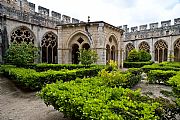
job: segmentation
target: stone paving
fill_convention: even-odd
[[[47,107],[44,103],[40,98],[36,96],[36,92],[24,92],[20,90],[9,80],[3,77],[0,77],[0,120],[68,120],[64,118],[63,119],[63,114],[53,109],[53,107]]]

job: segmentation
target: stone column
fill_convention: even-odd
[[[58,64],[63,64],[63,31],[62,26],[58,26]]]
[[[152,37],[151,39],[151,43],[149,44],[150,46],[150,51],[151,57],[151,61],[155,61],[155,56],[154,45],[154,41]]]
[[[173,59],[174,53],[172,41],[172,36],[170,34],[170,42],[169,40],[170,43],[168,47],[168,57],[167,55],[168,59],[167,61],[174,61],[174,57]]]
[[[104,23],[99,23],[98,29],[97,33],[98,32],[97,36],[95,36],[99,39],[97,39],[97,43],[96,48],[95,48],[99,57],[98,62],[97,60],[97,64],[107,65],[106,64],[106,47],[105,43],[106,41],[105,37],[104,33],[105,35],[104,30]]]

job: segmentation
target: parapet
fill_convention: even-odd
[[[42,15],[49,16],[49,9],[45,8],[41,6],[38,6],[38,13],[40,13]]]
[[[180,24],[180,18],[176,18],[178,19],[174,19],[174,25]]]
[[[51,12],[52,17],[58,20],[61,20],[61,14],[54,11]]]
[[[154,23],[150,23],[150,25],[149,23],[150,29],[154,29],[158,28],[158,22]]]
[[[35,4],[30,2],[29,1],[30,12],[33,13],[35,12]]]
[[[147,24],[145,25],[140,25],[139,28],[140,32],[142,29],[142,31],[147,29]]]
[[[9,18],[14,19],[26,22],[43,26],[48,27],[52,27],[53,29],[56,25],[70,23],[79,23],[80,21],[78,19],[72,18],[66,15],[61,15],[60,13],[53,11],[51,13],[51,17],[50,14],[50,10],[41,6],[38,6],[38,12],[35,11],[36,5],[33,3],[29,2],[26,0],[17,0],[16,4],[11,2],[11,4],[7,3],[8,2],[4,0],[0,0],[0,14],[1,16],[6,15],[8,19]]]
[[[168,21],[162,21],[161,23],[161,27],[164,27],[171,26],[171,20],[166,20]]]
[[[71,23],[71,17],[70,17],[66,15],[62,15],[62,21],[64,24],[69,23]]]
[[[138,31],[138,27],[136,25],[135,27],[131,27],[131,32],[135,32]]]

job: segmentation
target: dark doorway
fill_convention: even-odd
[[[72,63],[75,64],[79,64],[79,58],[78,60],[79,56],[79,46],[77,44],[73,44],[72,49]]]

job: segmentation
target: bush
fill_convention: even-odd
[[[150,53],[147,52],[143,50],[138,51],[136,49],[132,50],[131,52],[129,52],[127,60],[129,62],[146,62],[151,60],[151,56]]]
[[[21,42],[23,43],[12,43],[9,48],[6,52],[6,56],[5,59],[7,63],[19,66],[24,66],[30,63],[33,63],[34,62],[34,58],[35,60],[38,56],[38,49],[31,43],[27,44],[26,42]]]
[[[117,71],[115,71],[109,72],[104,69],[104,71],[103,69],[100,73],[99,71],[99,77],[101,77],[103,79],[104,85],[111,87],[119,87],[121,86],[125,88],[131,88],[137,84],[141,79],[141,69],[131,69],[125,72]]]
[[[144,66],[145,65],[151,65],[155,62],[150,61],[148,62],[124,62],[124,67],[127,68],[140,68]]]
[[[79,60],[81,63],[82,64],[87,66],[92,64],[96,62],[98,59],[98,53],[97,55],[96,51],[92,50],[88,50],[84,49],[80,51],[80,55]]]
[[[167,81],[170,79],[168,78],[170,78],[177,74],[177,72],[175,71],[168,71],[156,70],[152,70],[148,72],[148,75],[147,73],[149,83],[153,83],[154,84],[158,83],[159,84],[163,84],[168,85]]]
[[[129,119],[133,120],[142,119],[146,120],[155,119],[159,119],[155,112],[160,106],[160,104],[140,95],[140,91],[133,91],[129,89],[125,89],[120,87],[118,89],[117,87],[113,88],[105,86],[104,85],[104,81],[102,78],[94,77],[96,78],[81,79],[83,80],[78,79],[74,81],[66,82],[65,83],[59,82],[50,85],[46,85],[46,87],[42,89],[39,95],[44,101],[47,105],[53,105],[55,109],[60,111],[64,113],[65,115],[70,117],[74,119],[78,119],[91,120],[89,119],[98,120],[116,120]]]
[[[135,49],[134,49],[130,51],[128,55],[127,61],[130,62],[139,62],[140,56],[139,52]]]
[[[37,72],[33,69],[17,68],[14,66],[5,65],[1,67],[1,71],[2,71],[4,75],[10,79],[14,80],[16,83],[18,85],[25,89],[35,90],[39,90],[40,89],[46,84],[52,83],[58,81],[56,80],[60,80],[67,81],[74,80],[78,77],[81,78],[88,77],[92,77],[97,75],[98,73],[102,68],[100,67],[95,67],[89,68],[87,69],[83,68],[76,70],[66,70],[56,71],[50,70],[43,72]]]
[[[139,52],[140,56],[139,61],[142,62],[146,62],[151,60],[151,54],[143,50],[140,50]]]
[[[156,63],[151,65],[146,65],[142,67],[143,71],[146,73],[147,73],[151,70],[161,70],[166,71],[170,70],[175,71],[179,71],[180,69],[180,68],[169,65],[165,65]]]

